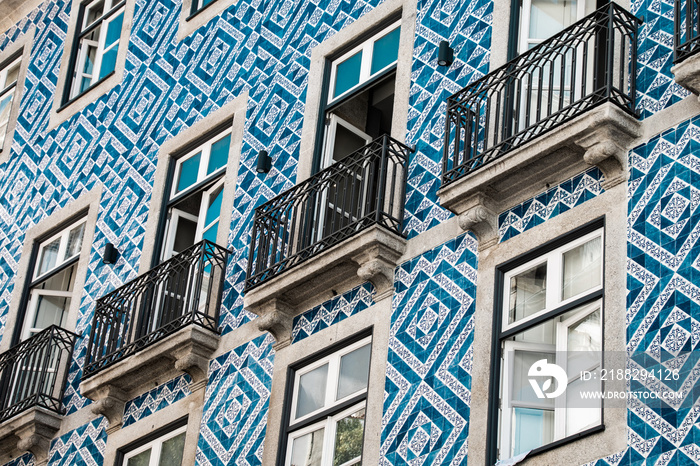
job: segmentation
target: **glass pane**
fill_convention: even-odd
[[[46,290],[65,291],[72,291],[74,277],[75,265],[74,265],[62,271],[53,275],[45,280],[35,288]]]
[[[32,324],[32,328],[36,330],[42,330],[52,325],[62,326],[65,320],[68,308],[70,305],[70,298],[63,297],[49,296],[42,295],[38,297],[38,302],[36,315],[33,323]]]
[[[340,371],[336,397],[337,401],[363,389],[367,388],[369,366],[371,349],[371,345],[368,344],[341,357],[340,364]]]
[[[209,205],[206,212],[204,225],[208,225],[217,219],[220,215],[222,201],[223,195],[223,185],[210,194],[209,199]]]
[[[84,43],[87,48],[87,52],[85,58],[85,62],[83,68],[83,73],[88,75],[92,75],[96,57],[97,51],[97,45],[86,44]]]
[[[207,174],[211,174],[218,169],[226,165],[228,158],[231,136],[228,135],[213,144],[212,143],[210,157],[207,170]]]
[[[126,464],[128,466],[148,466],[150,461],[151,450],[150,449],[129,458]]]
[[[365,410],[363,409],[344,418],[337,422],[333,461],[334,466],[346,465],[347,466],[361,464],[362,445],[365,417]]]
[[[546,39],[559,32],[576,21],[576,13],[577,7],[576,0],[532,0],[531,4],[529,37],[532,39]]]
[[[197,180],[201,155],[201,151],[197,153],[181,163],[179,177],[177,184],[177,188],[176,192],[180,192],[189,187],[195,184]]]
[[[547,264],[543,263],[510,278],[510,301],[509,324],[534,314],[544,309],[546,304],[546,286]]]
[[[601,316],[600,308],[585,317],[574,325],[569,326],[567,336],[567,372],[572,376],[590,368],[600,365],[601,361],[602,341]]]
[[[181,252],[195,243],[195,239],[197,223],[179,216],[173,249],[175,253]]]
[[[40,250],[39,269],[36,277],[54,268],[57,262],[57,257],[60,244],[60,238],[57,239],[46,245]]]
[[[291,466],[320,466],[322,458],[324,437],[324,428],[318,430],[297,438],[292,441]]]
[[[340,161],[357,150],[367,145],[367,141],[361,136],[342,125],[338,124],[336,127],[336,132],[334,141],[332,158],[334,162]]]
[[[115,69],[118,50],[118,46],[116,46],[111,49],[103,54],[102,59],[100,70],[99,79],[103,78],[114,71]]]
[[[107,24],[107,30],[104,49],[107,49],[113,44],[120,39],[121,32],[124,15],[123,11]]]
[[[324,406],[328,372],[328,364],[323,365],[303,375],[299,378],[297,398],[296,415],[295,417],[298,418],[315,411]]]
[[[586,398],[586,407],[581,407],[583,397],[582,393],[585,392],[591,393],[600,392],[601,381],[591,377],[591,380],[585,381],[578,379],[568,384],[566,391],[567,408],[566,419],[566,435],[572,435],[600,424],[601,420],[600,400],[594,401]],[[600,408],[596,409],[589,405],[596,402]]]
[[[336,72],[336,77],[333,97],[335,98],[359,83],[360,79],[360,73],[362,57],[362,50],[354,55],[337,65]]]
[[[562,299],[567,299],[593,288],[600,286],[602,277],[601,236],[594,239],[563,254],[563,294]]]
[[[102,16],[104,9],[104,1],[100,0],[91,4],[87,6],[87,10],[85,16],[85,25],[88,26],[94,22],[97,19]]]
[[[512,363],[513,367],[508,369],[512,376],[512,383],[510,388],[511,398],[511,402],[516,405],[519,403],[526,402],[530,405],[546,408],[554,408],[554,399],[548,398],[542,399],[538,398],[529,381],[529,377],[528,373],[531,367],[538,361],[545,359],[549,363],[555,363],[555,354],[551,353],[530,351],[514,351],[512,355]],[[541,377],[538,381],[541,387],[545,378]],[[551,383],[556,384],[556,382]]]
[[[160,459],[159,460],[159,466],[177,466],[182,464],[183,454],[185,439],[185,432],[163,442]]]
[[[20,62],[17,62],[9,67],[6,77],[5,81],[3,84],[3,89],[4,89],[15,83],[17,81],[20,67]]]
[[[218,227],[218,221],[217,221],[210,227],[203,232],[202,239],[205,240],[209,241],[213,243],[216,243]]]
[[[6,130],[11,108],[11,104],[14,96],[14,91],[10,91],[0,102],[0,148],[2,147],[6,134]]]
[[[374,44],[371,66],[371,76],[396,61],[398,57],[398,53],[400,33],[400,28],[397,29],[376,40]]]
[[[80,253],[85,227],[84,223],[71,230],[69,233],[65,260],[73,257]]]
[[[513,456],[552,442],[554,437],[554,415],[553,411],[528,408],[514,408],[514,423]]]

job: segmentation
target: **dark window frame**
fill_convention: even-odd
[[[489,394],[486,448],[487,464],[495,464],[498,460],[500,417],[500,381],[502,352],[501,348],[504,340],[575,308],[597,300],[601,300],[601,351],[605,350],[605,247],[606,217],[602,216],[576,228],[496,266],[495,272],[492,339],[489,386]],[[503,299],[504,279],[507,272],[599,229],[603,230],[602,288],[556,308],[507,331],[502,331]],[[570,443],[579,439],[605,430],[605,400],[601,401],[601,419],[599,425],[533,449],[526,457],[529,458]]]
[[[167,424],[165,426],[161,427],[146,435],[121,447],[117,450],[114,465],[119,466],[123,464],[125,455],[131,451],[149,443],[175,430],[188,425],[189,416],[185,414],[185,416]]]
[[[355,396],[348,400],[318,413],[300,422],[290,425],[293,410],[292,401],[294,393],[295,372],[317,361],[333,354],[348,346],[358,342],[368,337],[373,337],[373,326],[371,326],[340,341],[328,347],[291,364],[287,367],[283,406],[276,463],[279,466],[284,466],[287,452],[287,445],[290,434],[322,420],[335,415],[352,406],[368,399],[369,391],[369,377],[372,365],[372,356],[370,351],[368,382],[368,388],[363,394]],[[363,439],[362,443],[364,449],[364,437],[366,430],[363,430]],[[370,345],[374,344],[373,338]]]

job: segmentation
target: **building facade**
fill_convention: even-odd
[[[0,465],[404,465],[490,464],[530,452],[521,464],[652,465],[700,464],[700,363],[693,354],[700,337],[700,123],[697,3],[648,1],[607,4],[581,1],[302,0],[0,0]],[[664,401],[637,398],[573,406],[570,397],[538,399],[525,380],[542,361],[566,366],[569,389],[654,392],[661,386],[678,396]],[[657,378],[585,380],[579,369],[601,376],[635,354],[645,354]]]

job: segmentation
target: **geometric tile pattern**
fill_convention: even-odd
[[[265,436],[274,358],[274,338],[269,334],[265,334],[211,361],[209,369],[200,433],[196,456],[196,464],[201,466],[238,465],[260,465],[262,460],[263,442]]]
[[[592,167],[583,172],[512,208],[500,214],[498,220],[499,237],[502,242],[517,235],[597,196],[604,191],[602,187],[603,173],[596,167]]]
[[[474,299],[476,290],[477,242],[473,236],[465,234],[399,266],[395,275],[395,294],[393,299],[380,453],[382,465],[397,465],[412,464],[421,465],[462,464],[466,462],[471,394],[471,381]]]
[[[415,143],[417,150],[410,158],[407,179],[405,233],[411,238],[439,224],[453,215],[438,205],[437,191],[440,187],[446,106],[446,98],[487,73],[489,69],[493,2],[489,0],[441,1],[419,0],[417,8],[416,35],[414,46],[406,141],[410,145]],[[449,67],[437,67],[437,49],[441,40],[447,40],[454,49],[455,62]]]
[[[690,93],[675,82],[670,70],[673,64],[674,32],[674,0],[633,0],[630,9],[634,15],[644,18],[644,22],[639,26],[637,76],[636,82],[637,90],[637,109],[640,113],[641,118],[645,118],[687,97]]]
[[[102,466],[107,438],[106,428],[108,423],[106,418],[102,417],[101,416],[89,423],[82,426],[55,439],[51,443],[49,454],[48,466],[91,466],[95,465]]]
[[[126,427],[186,397],[191,393],[190,389],[191,377],[186,374],[171,380],[136,398],[129,401],[125,404],[122,425],[122,427]]]
[[[341,295],[335,297],[313,308],[294,318],[293,322],[292,337],[292,344],[304,339],[353,315],[360,312],[374,304],[373,298],[374,288],[372,284],[367,282]]]
[[[4,464],[3,466],[34,466],[34,458],[31,453],[27,453],[22,456],[12,460]]]

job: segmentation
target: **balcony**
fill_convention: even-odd
[[[98,299],[90,333],[81,389],[82,394],[96,401],[92,410],[108,417],[111,426],[118,424],[121,419],[120,409],[125,401],[143,386],[174,370],[187,372],[192,376],[193,384],[205,383],[209,357],[217,349],[219,311],[227,259],[229,251],[206,240],[196,244],[112,292]]]
[[[373,281],[379,298],[393,290],[393,269],[406,244],[402,232],[407,164],[410,148],[388,136],[384,135],[257,208],[255,213],[245,286],[244,307],[263,317],[259,326],[272,332],[280,343],[285,340],[284,332],[288,330],[289,318],[299,311],[303,303],[321,292],[346,286],[353,280]]]
[[[700,57],[697,53],[700,49],[700,19],[698,12],[700,5],[700,0],[676,0],[674,8],[674,66],[671,70],[679,84],[695,94],[700,94]]]
[[[626,180],[627,147],[640,133],[635,106],[638,19],[614,3],[609,3],[448,98],[443,163],[442,187],[438,193],[442,205],[460,215],[473,211],[462,219],[463,226],[472,227],[493,210],[512,205],[545,188],[547,183],[555,183],[583,170],[589,165],[599,165],[609,187]]]
[[[56,326],[51,326],[0,355],[0,435],[0,450],[14,456],[28,450],[39,458],[46,458],[50,441],[59,428],[64,411],[62,404],[65,387],[76,337],[73,333]]]

